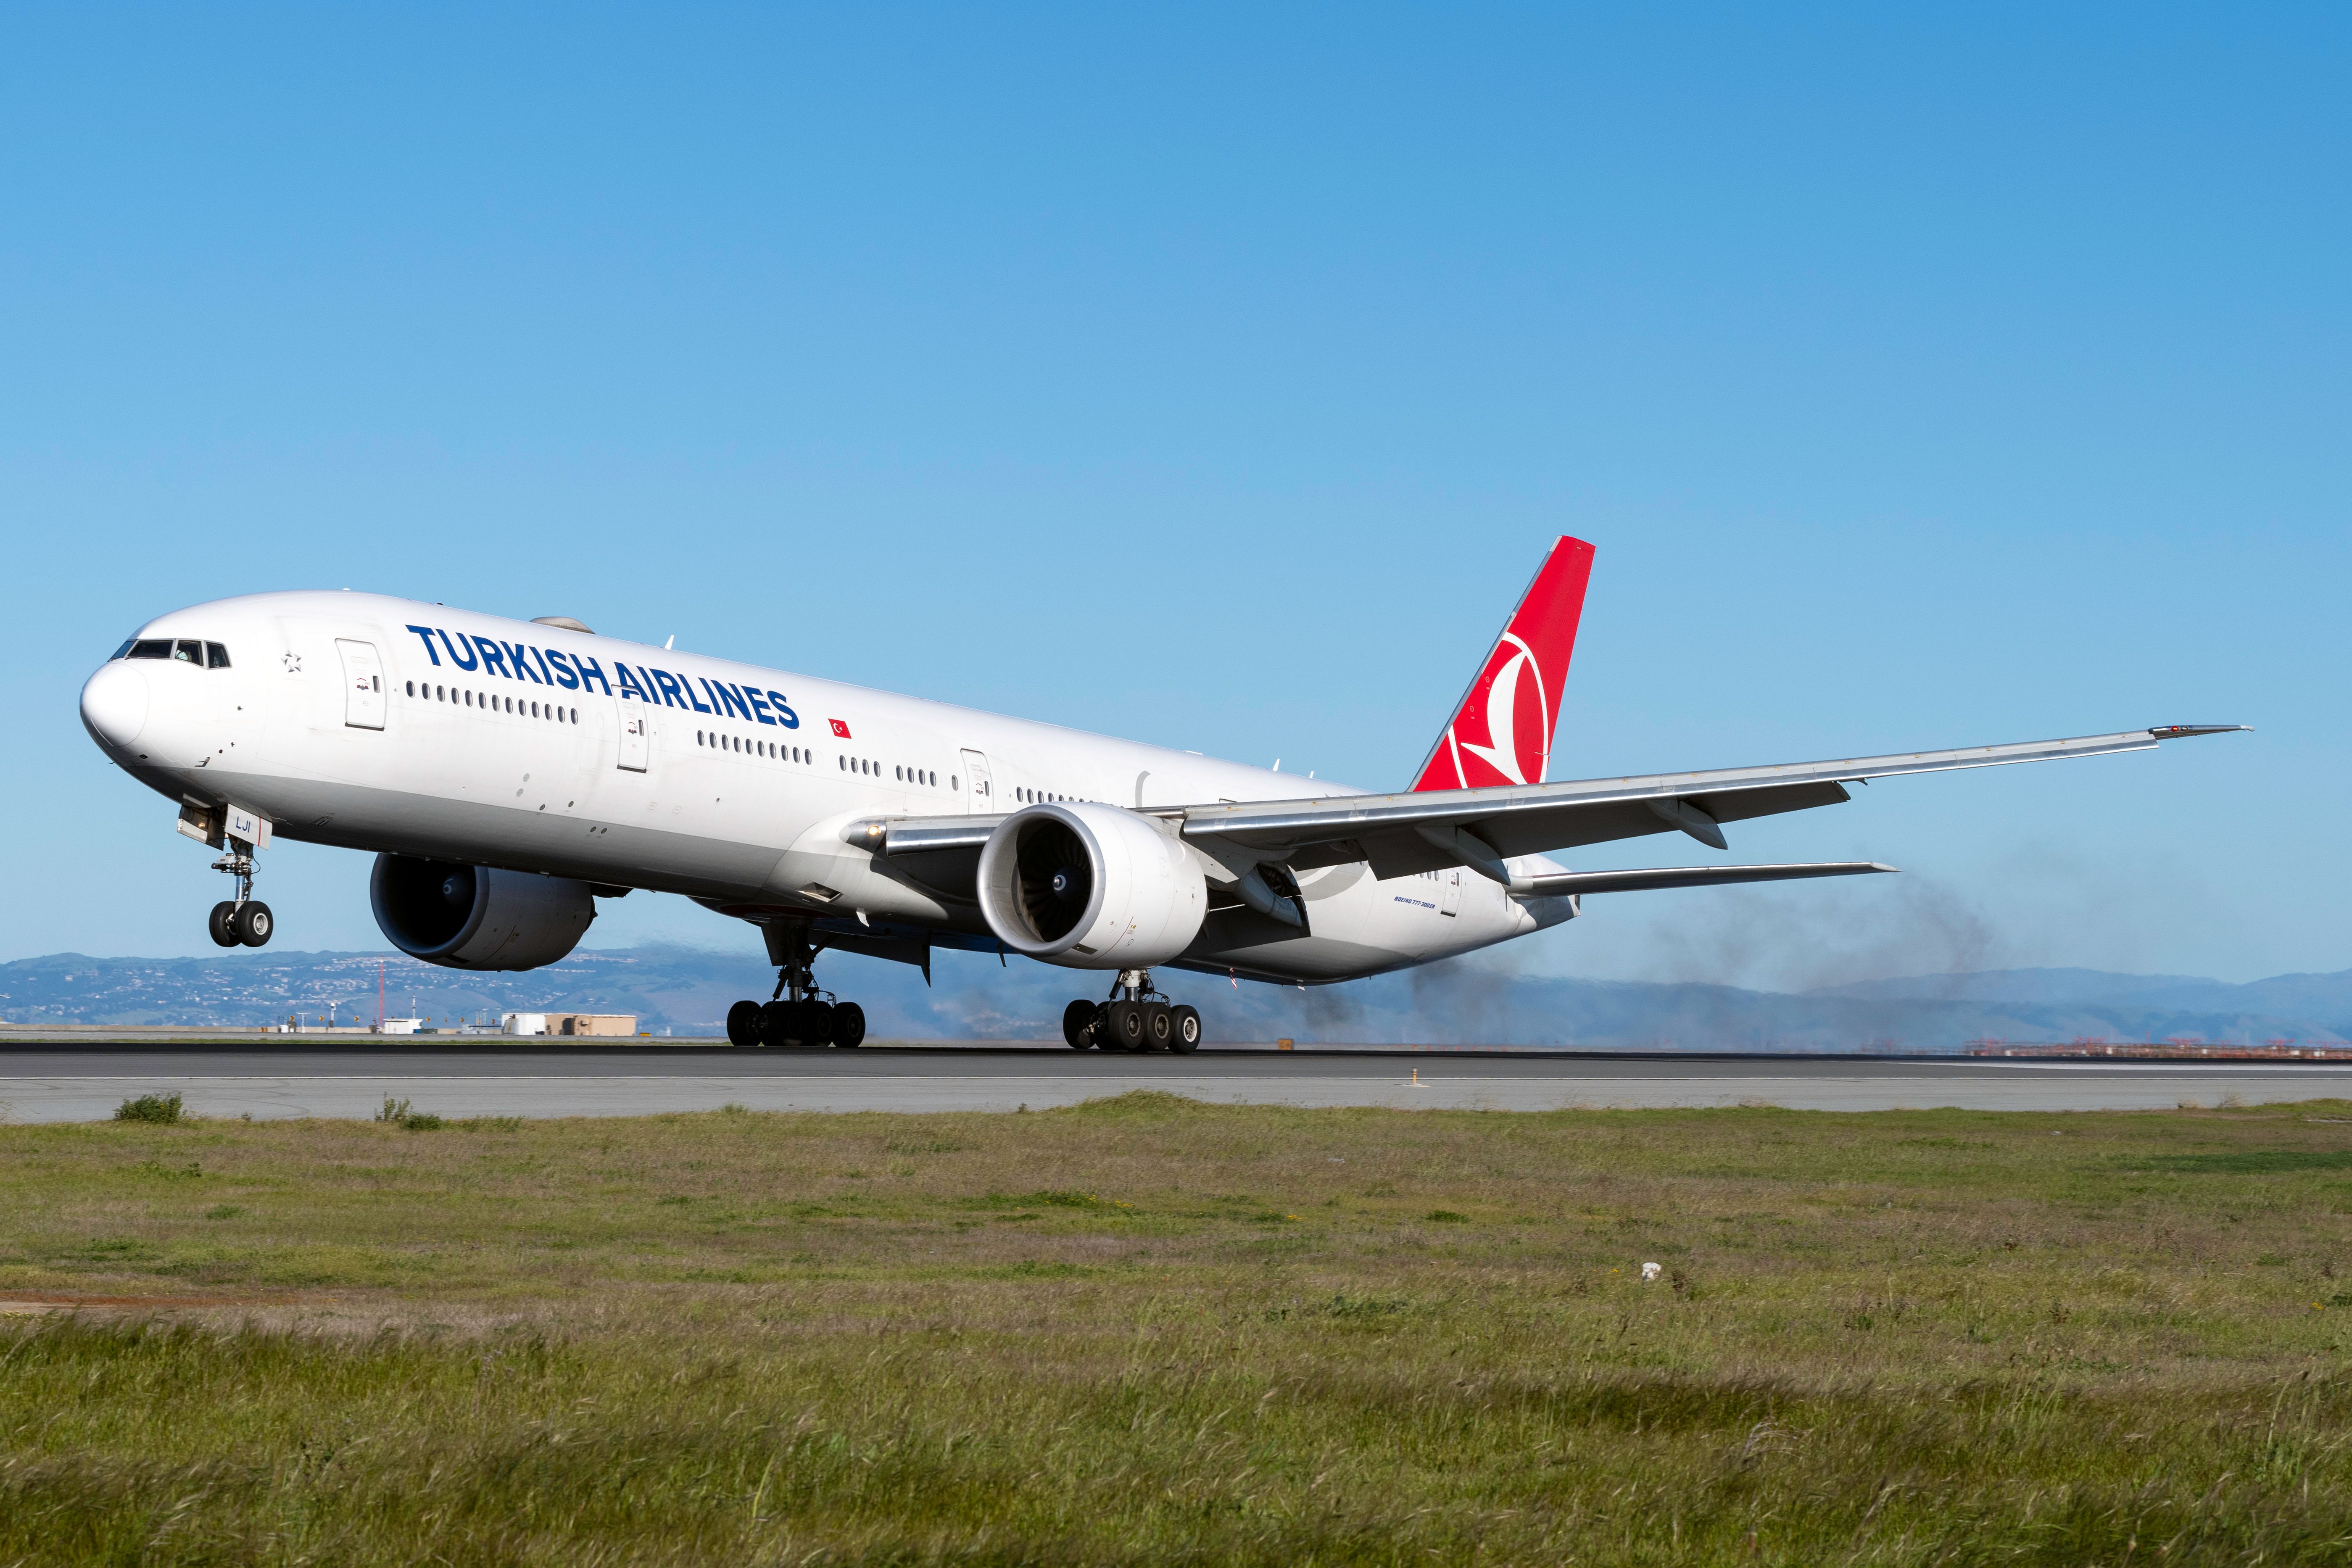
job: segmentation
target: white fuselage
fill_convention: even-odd
[[[167,797],[258,813],[287,838],[681,893],[730,914],[860,917],[868,927],[995,951],[978,906],[889,874],[840,835],[861,817],[1010,813],[1034,801],[1086,800],[1129,808],[1361,794],[1347,786],[1008,717],[575,631],[396,598],[346,592],[288,592],[226,599],[163,616],[140,630],[140,639],[201,639],[226,649],[226,668],[175,659],[115,659],[93,674],[82,703],[91,734],[118,763]],[[1510,898],[1496,882],[1458,870],[1380,880],[1357,863],[1300,873],[1309,932],[1212,919],[1185,965],[1313,984],[1378,973],[1487,946],[1570,918],[1570,900]]]

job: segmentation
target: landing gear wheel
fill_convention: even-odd
[[[731,1005],[726,1016],[726,1032],[730,1044],[739,1047],[752,1047],[761,1044],[759,1028],[761,1008],[757,1002],[743,999]]]
[[[241,940],[234,929],[233,921],[238,908],[233,901],[224,900],[215,905],[208,917],[207,925],[208,933],[216,945],[226,948],[239,946]]]
[[[1088,1048],[1096,1043],[1098,1005],[1082,999],[1071,1001],[1066,1009],[1063,1020],[1063,1032],[1066,1042],[1072,1048],[1082,1050]]]
[[[1181,1054],[1188,1054],[1197,1049],[1201,1037],[1201,1021],[1197,1010],[1187,1005],[1179,1005],[1171,1009],[1173,1027],[1168,1048]]]
[[[1173,1009],[1165,1004],[1150,1003],[1143,1005],[1144,1017],[1145,1048],[1153,1050],[1172,1049],[1174,1028]]]
[[[856,1048],[861,1045],[866,1036],[866,1019],[861,1006],[854,1003],[842,1003],[833,1007],[832,1042],[836,1047]]]
[[[811,999],[801,1004],[799,1043],[811,1047],[823,1047],[834,1041],[837,1026],[838,1007],[821,999]],[[863,1038],[862,1021],[857,1034]]]
[[[230,929],[242,945],[257,948],[267,945],[274,931],[274,921],[268,904],[257,901],[248,901],[237,907],[229,921]]]
[[[802,1044],[799,1005],[789,1001],[772,1000],[757,1008],[755,1026],[760,1043],[765,1046],[781,1048]]]
[[[1146,1046],[1145,1007],[1143,1004],[1126,1001],[1109,1003],[1104,1010],[1108,1037],[1105,1048],[1114,1047],[1130,1052],[1141,1051]]]

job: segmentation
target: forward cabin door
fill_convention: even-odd
[[[624,691],[616,695],[620,726],[617,767],[623,771],[647,772],[649,752],[648,715],[646,705],[635,692]]]
[[[1456,868],[1438,872],[1442,886],[1441,914],[1458,918],[1461,897],[1461,879],[1464,873]]]
[[[344,675],[347,727],[383,731],[385,726],[387,697],[383,688],[383,668],[374,644],[339,637],[335,643]]]
[[[998,810],[992,799],[992,787],[988,763],[983,753],[970,749],[961,752],[965,779],[965,791],[969,812],[975,815],[992,814]]]

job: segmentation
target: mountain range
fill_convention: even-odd
[[[1905,976],[1798,993],[1528,975],[1469,959],[1328,988],[1303,990],[1165,971],[1157,977],[1174,997],[1202,1009],[1212,1041],[1293,1038],[1303,1044],[1506,1045],[1617,1050],[1947,1052],[1980,1038],[2344,1042],[2352,1038],[2352,972],[2282,975],[2242,984],[2196,977],[2044,969]],[[514,975],[438,969],[392,952],[235,952],[192,959],[94,958],[68,952],[0,964],[0,1018],[13,1024],[231,1026],[374,1018],[381,976],[384,1011],[447,1026],[511,1010],[635,1013],[651,1033],[714,1034],[733,1000],[769,995],[774,974],[753,955],[681,946],[577,952],[558,964]],[[872,1038],[1055,1039],[1068,999],[1106,994],[1108,977],[945,951],[934,956],[934,985],[908,966],[833,953],[820,961],[819,980],[866,1007]]]

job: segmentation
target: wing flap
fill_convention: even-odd
[[[1536,896],[1576,895],[1726,885],[1895,872],[1899,868],[1874,861],[1659,868],[1549,874],[1532,878]]]

